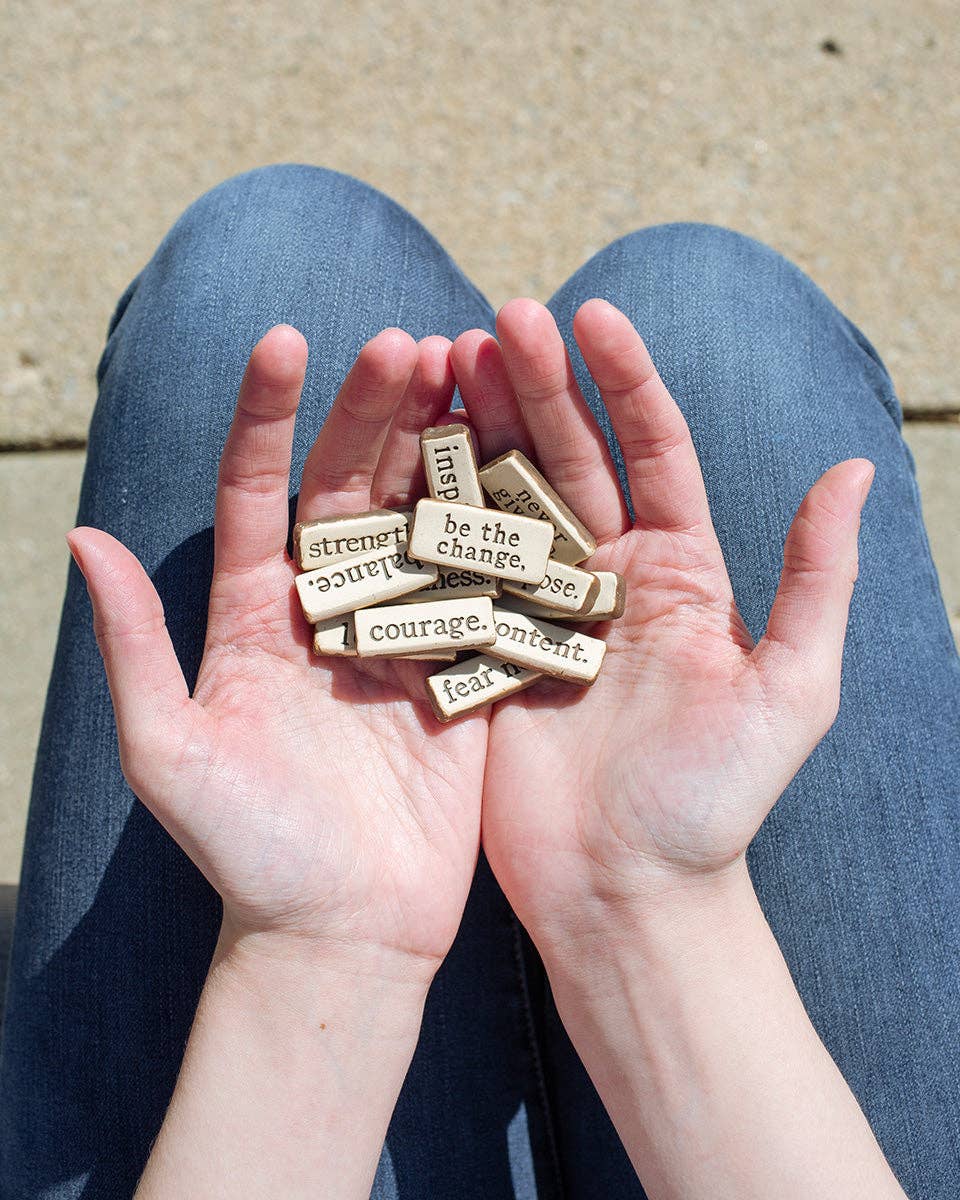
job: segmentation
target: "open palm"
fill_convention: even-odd
[[[722,870],[739,860],[770,807],[835,717],[846,616],[856,571],[858,516],[873,472],[869,462],[854,459],[832,468],[811,488],[790,530],[781,585],[764,638],[755,647],[739,614],[710,517],[700,469],[688,429],[628,318],[603,300],[590,300],[575,315],[574,334],[603,399],[623,453],[636,521],[630,520],[605,439],[578,389],[564,344],[550,312],[533,301],[517,299],[500,310],[496,340],[478,330],[460,336],[451,351],[456,379],[486,458],[514,444],[531,453],[563,497],[598,537],[598,549],[585,566],[622,572],[627,582],[627,608],[622,618],[592,630],[607,641],[608,652],[596,684],[585,690],[545,681],[496,707],[492,721],[484,790],[483,843],[491,864],[514,907],[536,938],[600,897],[616,902],[652,896],[680,880]]]
[[[480,800],[488,722],[481,716],[441,728],[423,695],[427,663],[316,659],[293,585],[295,569],[285,550],[288,528],[288,486],[294,421],[306,364],[306,342],[289,326],[277,326],[255,347],[248,364],[220,468],[215,524],[215,564],[203,661],[192,699],[166,631],[160,601],[138,560],[117,541],[98,530],[78,529],[70,535],[71,548],[87,579],[119,728],[122,765],[131,786],[222,895],[225,914],[241,930],[287,933],[340,942],[435,969],[455,935],[470,882],[479,844]],[[401,330],[385,330],[362,349],[305,464],[297,518],[310,519],[409,501],[416,480],[420,430],[448,409],[453,389],[446,338],[426,338],[419,346]]]

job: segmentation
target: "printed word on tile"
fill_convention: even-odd
[[[302,573],[295,580],[304,613],[309,621],[316,622],[378,603],[383,603],[436,580],[437,566],[413,558],[405,549],[393,552],[363,555]]]
[[[410,552],[424,561],[446,566],[475,568],[498,578],[540,583],[545,574],[553,537],[552,526],[527,517],[430,499],[422,499],[415,505],[408,545]]]
[[[429,599],[434,600],[461,599],[472,597],[488,597],[492,599],[498,598],[501,593],[501,585],[499,580],[476,572],[440,567],[436,581],[429,586],[400,599],[398,603],[418,602]]]
[[[301,570],[307,570],[343,561],[365,553],[394,550],[406,545],[408,531],[408,511],[373,510],[362,514],[335,517],[297,523],[294,528],[293,541],[296,563]]]
[[[596,540],[584,524],[572,511],[533,464],[518,450],[511,450],[482,467],[479,472],[482,486],[502,510],[549,522],[554,527],[554,540],[551,556],[561,562],[577,565],[588,557],[596,550]]]
[[[435,673],[427,678],[428,695],[435,713],[440,720],[445,722],[467,714],[519,691],[541,678],[540,672],[482,654],[462,661],[444,671]]]
[[[619,574],[612,571],[590,572],[599,584],[594,600],[580,611],[560,613],[554,608],[533,598],[533,593],[528,593],[524,590],[504,595],[502,599],[505,606],[511,610],[533,616],[542,616],[548,619],[581,622],[593,622],[618,619],[624,612],[626,596],[625,579]]]
[[[452,424],[447,426],[433,427],[423,431],[420,440],[428,491],[431,498],[475,506],[484,506],[484,497],[469,429],[463,424]]]
[[[361,657],[389,653],[420,653],[444,650],[459,650],[490,645],[496,640],[492,601],[488,598],[473,598],[464,600],[432,601],[418,604],[382,606],[358,611],[354,616],[357,652]]]
[[[503,592],[529,599],[549,610],[577,614],[592,605],[600,589],[600,581],[594,573],[554,560],[549,560],[544,578],[538,583],[520,583],[513,581],[503,581]]]
[[[490,655],[564,680],[586,684],[593,683],[599,672],[606,649],[604,641],[544,620],[496,607],[494,613],[497,640],[485,651]]]
[[[294,529],[295,584],[305,618],[313,624],[312,647],[318,656],[353,660],[332,670],[363,670],[371,658],[405,662],[425,661],[446,664],[427,676],[411,674],[415,686],[423,687],[439,721],[451,721],[506,698],[547,677],[582,686],[596,681],[607,648],[604,641],[562,623],[614,620],[623,613],[626,599],[624,578],[612,571],[592,571],[583,564],[597,547],[594,537],[533,464],[518,451],[510,451],[478,470],[470,429],[455,424],[423,430],[420,443],[429,495],[410,509],[381,509],[299,522]],[[405,672],[417,669],[397,666],[406,688]],[[484,505],[485,491],[498,507]]]
[[[320,655],[355,657],[357,654],[353,613],[349,613],[314,623],[313,649],[315,654]]]

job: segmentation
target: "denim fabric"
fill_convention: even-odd
[[[784,534],[801,495],[823,469],[845,456],[866,455],[878,465],[861,536],[861,573],[853,603],[839,720],[766,820],[749,852],[750,874],[815,1025],[846,1076],[911,1197],[944,1200],[960,1192],[960,807],[957,802],[958,666],[920,514],[917,489],[890,379],[872,346],[800,269],[763,244],[720,227],[678,223],[643,229],[613,243],[583,266],[550,300],[586,395],[608,426],[571,334],[572,312],[588,296],[603,295],[630,314],[691,425],[738,601],[754,635],[760,635],[777,582]],[[324,169],[287,164],[238,175],[200,198],[182,216],[117,304],[102,362],[78,521],[108,529],[138,554],[157,585],[189,681],[199,667],[210,573],[216,469],[248,351],[268,327],[285,320],[304,332],[311,354],[294,449],[294,480],[342,378],[363,342],[388,324],[417,336],[493,326],[493,309],[429,233],[398,204],[358,180]],[[217,932],[220,902],[195,868],[126,787],[120,772],[113,719],[83,582],[72,564],[31,799],[0,1064],[0,1192],[6,1200],[129,1197],[162,1120]],[[540,963],[482,859],[459,936],[429,995],[421,1040],[393,1119],[374,1190],[376,1200],[643,1197],[621,1146],[557,1018]]]

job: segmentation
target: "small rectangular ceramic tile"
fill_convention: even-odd
[[[293,541],[295,559],[300,570],[310,570],[349,559],[361,554],[399,549],[407,542],[409,510],[378,510],[297,523],[294,528]]]
[[[481,570],[488,575],[537,583],[544,577],[553,539],[553,525],[530,518],[497,511],[424,498],[415,507],[409,542],[410,552],[426,561],[445,566]]]
[[[352,612],[316,623],[314,627],[313,650],[317,655],[346,656],[357,656],[353,616]]]
[[[412,654],[385,654],[380,657],[387,658],[403,659],[411,661],[419,661],[442,662],[452,663],[456,661],[457,655],[457,651],[437,651],[432,653]]]
[[[359,656],[420,653],[451,649],[458,650],[490,645],[495,639],[492,601],[488,598],[467,599],[371,608],[355,613],[356,646]]]
[[[596,540],[581,520],[577,517],[533,464],[519,450],[511,450],[482,467],[479,473],[482,485],[496,504],[503,510],[551,522],[555,530],[551,557],[565,563],[574,564],[584,561],[596,548]]]
[[[428,491],[432,498],[476,506],[485,504],[470,432],[466,425],[453,424],[445,426],[427,428],[421,434],[420,440]]]
[[[561,614],[525,596],[513,595],[504,598],[505,606],[512,610],[532,616],[558,620],[584,622],[618,619],[623,613],[625,606],[625,582],[624,577],[613,571],[598,571],[593,573],[599,582],[599,590],[591,605],[579,612]]]
[[[306,619],[314,623],[361,608],[388,601],[434,581],[437,576],[437,566],[414,559],[406,550],[363,555],[299,574],[294,579]]]
[[[581,568],[550,559],[548,563],[545,576],[539,584],[504,581],[503,592],[528,599],[556,612],[559,619],[559,614],[575,614],[592,605],[600,589],[600,582],[594,574]]]
[[[541,677],[540,673],[510,662],[505,662],[482,654],[460,662],[446,670],[427,676],[428,697],[439,720],[447,722],[521,690]]]
[[[488,654],[566,681],[589,684],[596,679],[607,647],[603,641],[543,620],[498,607],[493,610],[497,637],[495,643],[486,650]]]
[[[437,580],[432,584],[399,599],[397,603],[413,603],[431,600],[445,600],[481,597],[498,598],[501,593],[501,585],[498,579],[475,572],[441,567],[438,572]]]

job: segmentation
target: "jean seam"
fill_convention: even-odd
[[[142,281],[146,268],[145,266],[133,277],[119,297],[109,320],[104,347],[97,365],[95,375],[98,387],[102,384],[116,345],[116,334],[121,321],[128,310],[131,302]]]
[[[872,378],[867,384],[898,432],[902,432],[903,418],[903,407],[898,397],[891,377],[888,370],[870,341],[854,322],[840,310],[836,309],[847,332],[860,354],[878,369],[882,375],[884,387],[878,387]]]
[[[565,1196],[552,1110],[548,1094],[541,1052],[537,1037],[522,944],[522,928],[518,918],[511,912],[511,920],[513,927],[513,952],[520,988],[520,994],[524,1017],[525,1032],[531,1059],[537,1093],[543,1114],[555,1195],[559,1199]]]

